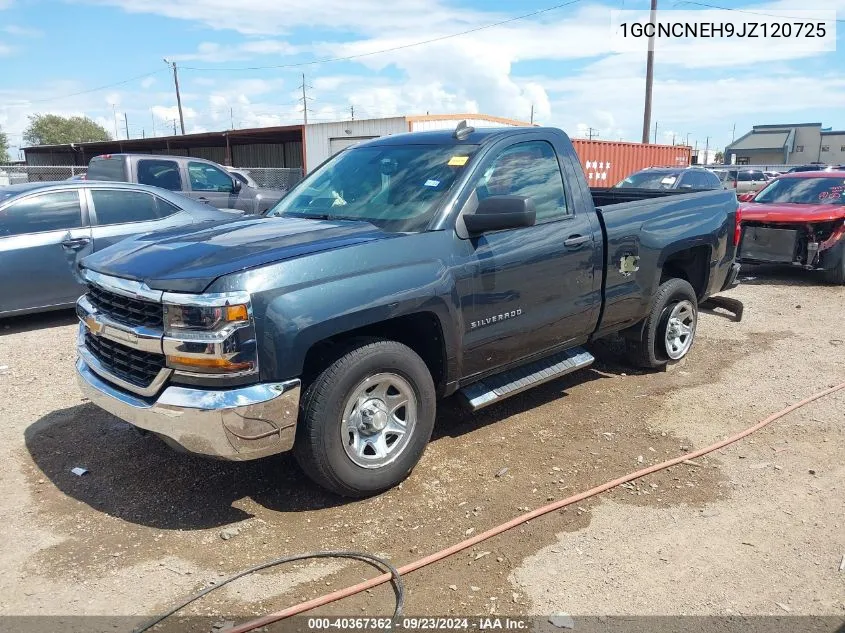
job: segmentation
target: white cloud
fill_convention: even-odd
[[[226,46],[213,42],[201,42],[194,53],[171,54],[168,58],[177,61],[201,61],[209,63],[222,63],[226,62],[248,60],[258,55],[292,55],[300,52],[298,48],[284,41],[272,40],[248,40],[240,44]]]
[[[9,56],[13,54],[15,50],[14,48],[0,41],[0,57]]]
[[[149,88],[156,82],[156,78],[151,76],[143,79],[140,83],[141,87],[145,89]]]
[[[179,119],[179,112],[177,106],[170,106],[154,105],[151,109],[153,116],[157,119],[168,123]],[[197,113],[193,108],[183,106],[182,110],[184,118],[188,120],[197,118]]]
[[[44,35],[43,31],[36,29],[13,24],[11,24],[0,28],[0,31],[16,37],[29,38],[36,38],[41,37]]]

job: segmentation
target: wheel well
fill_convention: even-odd
[[[703,297],[706,291],[709,271],[710,254],[711,250],[709,246],[704,245],[695,247],[674,253],[664,262],[661,275],[661,283],[672,278],[678,278],[683,279],[690,283],[699,299]]]
[[[338,334],[318,342],[311,346],[306,355],[303,370],[303,378],[307,382],[314,378],[324,368],[345,353],[356,339],[369,338],[389,339],[406,345],[419,355],[428,367],[437,390],[440,394],[445,385],[446,375],[446,361],[444,340],[440,321],[434,313],[423,312],[398,317]]]

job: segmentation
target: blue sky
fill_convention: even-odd
[[[428,44],[344,61],[285,68],[278,66],[367,53],[464,31],[560,4],[562,0],[405,0],[391,4],[378,0],[238,0],[81,0],[65,2],[42,0],[0,0],[0,126],[9,135],[15,156],[28,115],[35,113],[85,114],[125,138],[124,112],[131,137],[171,132],[176,113],[172,77],[162,57],[177,60],[188,132],[292,123],[302,121],[299,86],[304,71],[309,85],[309,120],[334,120],[346,117],[354,105],[356,118],[431,112],[481,112],[527,120],[533,104],[536,122],[562,127],[573,136],[584,136],[591,127],[604,139],[640,140],[645,63],[641,51],[613,52],[610,11],[647,9],[648,0],[585,0],[525,19]],[[654,110],[659,142],[688,140],[721,148],[753,124],[818,121],[838,129],[845,127],[845,29],[837,29],[834,51],[812,52],[784,42],[722,42],[699,40],[657,52]],[[710,0],[711,4],[739,10],[726,14],[734,21],[767,19],[759,14],[794,13],[809,9],[833,9],[840,20],[845,18],[845,0]],[[698,11],[700,6],[678,0],[659,0],[663,9]]]

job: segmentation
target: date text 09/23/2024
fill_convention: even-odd
[[[410,631],[439,630],[528,630],[531,625],[531,618],[493,617],[424,617],[378,618],[361,617],[309,618],[307,623],[308,629],[313,631],[324,630],[406,630]]]

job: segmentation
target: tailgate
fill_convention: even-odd
[[[741,245],[740,256],[743,259],[767,262],[790,263],[795,260],[796,247],[798,231],[790,229],[781,229],[753,226],[745,226],[743,233],[743,237]]]

